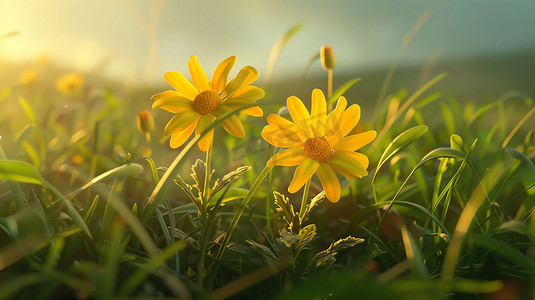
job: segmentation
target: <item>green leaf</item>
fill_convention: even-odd
[[[220,180],[219,181],[219,177],[214,184],[214,187],[210,189],[209,197],[210,199],[219,191],[224,188],[235,180],[239,178],[242,174],[250,170],[252,168],[249,166],[242,166],[237,168],[233,171],[228,173]]]
[[[310,203],[307,205],[306,210],[301,221],[301,223],[304,223],[308,218],[313,208],[319,204],[325,199],[326,199],[326,196],[324,191],[321,192],[311,199]]]
[[[9,160],[0,160],[0,179],[43,185],[53,192],[53,194],[60,199],[67,209],[67,213],[72,219],[75,224],[81,227],[90,238],[91,234],[87,225],[79,213],[74,207],[70,201],[53,186],[43,179],[35,167],[23,161]]]
[[[350,236],[347,237],[339,240],[331,244],[327,249],[322,251],[315,255],[307,267],[308,270],[313,264],[316,268],[322,266],[328,265],[335,262],[335,258],[336,254],[340,251],[354,246],[365,241],[361,238],[357,238]]]
[[[316,228],[314,224],[311,224],[306,226],[299,231],[299,235],[301,238],[298,243],[296,247],[296,253],[298,254],[313,238],[316,234]]]
[[[7,184],[10,189],[13,196],[15,207],[19,209],[23,207],[25,203],[25,195],[23,194],[21,189],[19,183],[15,181],[8,181]],[[0,145],[0,161],[3,160],[7,159],[2,147]]]
[[[278,260],[276,255],[267,247],[254,241],[248,240],[245,241],[249,244],[250,244],[252,252],[253,252],[261,256],[265,263],[272,264],[276,262]]]
[[[104,180],[117,178],[122,177],[138,175],[142,173],[144,169],[140,164],[134,163],[128,163],[130,164],[125,164],[112,169],[101,174],[97,176],[90,181],[74,193],[80,192],[99,182]]]
[[[199,159],[197,159],[191,168],[191,176],[194,180],[195,182],[196,183],[191,186],[197,189],[198,193],[198,197],[203,200],[203,196],[202,194],[204,190],[204,187],[206,167],[205,162]],[[211,172],[210,177],[207,182],[209,182],[211,178],[211,176],[213,172]]]
[[[471,232],[466,233],[467,238],[476,244],[483,246],[487,249],[495,252],[507,259],[518,266],[522,267],[527,268],[530,273],[535,272],[535,264],[530,258],[525,256],[522,252],[515,248],[511,246],[494,239],[490,237],[478,234]]]
[[[505,151],[507,152],[514,158],[521,161],[523,168],[517,171],[522,173],[522,182],[525,188],[529,187],[535,183],[535,166],[531,160],[524,154],[515,149],[510,148],[506,148]],[[535,195],[535,188],[530,188],[525,191],[529,195]]]
[[[21,105],[27,117],[30,121],[32,123],[36,124],[37,122],[37,121],[34,110],[33,109],[31,106],[24,98],[20,97],[18,100],[20,105]]]
[[[426,133],[428,129],[428,127],[424,125],[420,125],[411,128],[405,131],[396,137],[389,145],[385,150],[382,155],[378,163],[378,166],[372,179],[372,185],[379,171],[386,161],[387,161],[399,152]]]
[[[283,242],[287,247],[291,247],[294,244],[298,243],[302,238],[301,236],[297,234],[293,234],[284,228],[279,231],[281,237],[280,238],[281,242]]]
[[[459,151],[464,152],[464,144],[462,139],[459,135],[455,134],[452,134],[450,138],[450,142],[451,148]]]
[[[294,218],[295,214],[295,212],[292,205],[287,197],[275,191],[273,193],[275,198],[276,210],[277,211],[282,213],[284,219],[288,226],[291,226],[293,218]]]
[[[406,226],[402,226],[401,231],[407,259],[411,265],[412,270],[414,274],[421,278],[429,278],[429,274],[426,268],[422,255],[418,246],[412,237],[407,230]]]
[[[361,80],[361,78],[355,78],[351,80],[350,80],[342,85],[340,88],[338,88],[328,100],[328,104],[336,102],[348,89]]]
[[[0,160],[0,180],[5,180],[21,182],[35,184],[43,185],[43,181],[40,175],[35,167],[28,163],[22,161],[10,160]]]
[[[145,159],[149,164],[151,168],[152,174],[156,184],[158,184],[159,180],[159,175],[158,177],[157,169],[154,162],[152,158],[148,156],[144,156]]]
[[[239,200],[244,198],[248,191],[248,190],[241,188],[230,188],[226,194],[223,200],[223,204],[231,201]],[[198,211],[194,203],[190,203],[182,205],[173,208],[173,214],[188,213],[194,213],[198,212]],[[216,196],[208,203],[208,208],[212,207],[216,202]]]

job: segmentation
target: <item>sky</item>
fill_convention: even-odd
[[[473,57],[483,55],[508,55],[527,49],[535,49],[535,16],[535,1],[529,0],[300,0],[239,1],[235,0],[188,1],[94,0],[90,1],[74,0],[0,0],[0,36],[13,31],[19,32],[16,36],[0,40],[0,59],[18,62],[35,61],[42,56],[61,66],[84,72],[95,72],[121,80],[136,82],[160,82],[165,71],[174,70],[187,74],[187,62],[190,55],[197,55],[207,74],[211,73],[219,62],[231,55],[237,55],[237,66],[254,65],[263,77],[271,48],[278,38],[294,25],[302,23],[304,27],[287,44],[279,56],[273,75],[277,79],[302,73],[309,59],[324,45],[333,45],[337,57],[338,69],[345,72],[388,66],[392,63],[405,37],[419,18],[426,12],[429,17],[411,41],[402,59],[403,64],[421,64],[434,55],[444,59]],[[319,63],[311,68],[310,72],[321,72]]]

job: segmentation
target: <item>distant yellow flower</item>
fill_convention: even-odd
[[[30,85],[34,83],[36,80],[38,75],[36,70],[34,69],[28,69],[21,74],[19,78],[19,82],[26,85]]]
[[[233,110],[246,107],[240,112],[252,116],[263,116],[263,111],[256,105],[256,101],[264,96],[264,90],[249,85],[259,77],[256,69],[250,66],[246,66],[239,71],[235,78],[227,83],[227,77],[236,60],[236,56],[231,56],[219,64],[214,73],[211,80],[209,81],[198,61],[197,56],[191,56],[188,64],[193,84],[178,72],[172,71],[166,73],[163,78],[177,91],[169,90],[152,96],[153,103],[152,108],[161,108],[176,114],[168,123],[164,130],[165,135],[171,135],[170,146],[176,148],[182,145],[191,135],[195,129],[195,135],[199,135],[218,118]],[[233,136],[240,138],[244,136],[244,128],[237,115],[232,115],[222,122],[224,129]],[[213,140],[213,128],[209,133],[202,137],[197,144],[202,151],[207,151]]]
[[[298,165],[288,189],[289,193],[295,193],[311,178],[313,174],[317,173],[326,195],[331,202],[337,202],[340,197],[341,189],[340,184],[334,171],[345,177],[361,178],[367,175],[368,159],[365,155],[355,151],[373,141],[377,134],[374,130],[347,136],[357,124],[360,118],[360,107],[352,104],[346,111],[347,101],[341,96],[335,109],[327,115],[325,96],[321,90],[315,89],[312,93],[312,109],[310,114],[300,99],[294,96],[287,98],[287,106],[293,122],[274,114],[269,115],[267,119],[269,125],[265,126],[262,132],[262,136],[268,143],[281,148],[289,148],[274,155],[268,162],[268,166],[293,166]]]
[[[82,75],[74,73],[70,73],[63,76],[58,79],[56,83],[56,87],[58,91],[64,94],[69,94],[78,91],[82,88],[84,81],[84,79]]]

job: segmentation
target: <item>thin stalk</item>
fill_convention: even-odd
[[[202,231],[200,243],[200,246],[197,264],[197,283],[201,289],[203,285],[204,269],[205,254],[208,240],[207,235],[209,234],[207,226],[207,209],[208,204],[209,200],[209,188],[211,169],[211,165],[212,143],[208,149],[206,153],[204,187],[203,185],[202,204],[202,209],[201,216],[199,216],[200,224]]]
[[[333,77],[333,69],[328,69],[328,98],[329,100],[332,96]],[[328,105],[328,110],[329,112],[332,111],[332,107],[333,105],[330,101]]]
[[[306,183],[304,187],[302,198],[299,215],[299,219],[302,220],[304,216],[306,209],[309,191],[311,181],[311,177]]]
[[[148,148],[146,152],[146,156],[151,156],[152,154],[152,147],[151,136],[150,132],[146,132],[145,135],[146,140]]]
[[[212,144],[211,144],[208,149],[206,153],[205,169],[205,173],[203,189],[202,194],[202,209],[201,216],[199,216],[202,221],[202,223],[204,223],[206,219],[207,208],[209,200],[209,187],[211,171],[211,160],[212,148]]]
[[[272,227],[271,220],[272,222],[271,208],[271,204],[273,201],[269,194],[271,193],[267,193],[266,198],[266,227],[270,240],[270,241],[274,241],[274,237]],[[268,189],[270,192],[272,189],[272,173],[270,173],[267,179],[267,183]],[[275,147],[271,146],[270,145],[268,152],[268,157],[272,157],[274,155]]]

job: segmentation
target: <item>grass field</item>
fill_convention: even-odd
[[[347,107],[361,103],[360,121],[344,133],[353,136],[374,130],[378,135],[358,148],[360,163],[334,168],[341,188],[338,201],[332,174],[318,173],[297,187],[292,179],[297,162],[289,166],[266,165],[292,139],[291,135],[262,133],[271,113],[296,122],[296,110],[286,98],[273,97],[282,93],[275,85],[252,82],[255,72],[237,74],[234,93],[250,84],[264,90],[265,96],[224,112],[172,149],[163,128],[174,115],[185,114],[176,101],[160,105],[177,111],[173,113],[149,107],[155,103],[149,97],[165,90],[152,89],[145,95],[119,88],[111,83],[80,77],[75,73],[56,84],[48,78],[45,66],[33,76],[27,74],[19,83],[0,87],[0,299],[149,299],[159,297],[190,299],[357,299],[534,299],[535,267],[535,186],[534,105],[529,95],[513,91],[483,102],[459,101],[436,87],[439,82],[448,80],[452,75],[437,74],[415,88],[391,90],[387,73],[375,100],[347,97]],[[345,83],[334,77],[332,96],[325,90],[328,112],[332,112],[340,96],[360,83],[358,77]],[[218,95],[232,95],[233,83],[223,82]],[[253,116],[256,103],[263,111],[261,118],[240,113],[247,108]],[[323,159],[301,147],[308,158],[326,166]],[[300,98],[311,112],[311,90]],[[186,56],[181,72],[189,81]],[[244,125],[243,139],[235,126],[238,121]],[[205,144],[213,127],[213,145]],[[320,125],[329,128],[328,116]],[[346,122],[359,118],[348,114]],[[209,71],[217,66],[202,66]],[[238,85],[241,74],[245,83]]]

